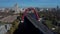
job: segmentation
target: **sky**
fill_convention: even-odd
[[[56,7],[57,5],[60,6],[60,0],[0,0],[0,7],[13,7],[15,3],[16,4],[17,3],[19,7]]]

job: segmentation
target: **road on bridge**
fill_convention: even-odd
[[[25,17],[24,20],[25,18],[24,23],[20,23],[18,27],[19,28],[15,30],[14,34],[44,34],[37,28]]]

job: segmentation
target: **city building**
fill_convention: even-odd
[[[18,13],[20,13],[19,7],[17,3],[14,5],[15,14]]]

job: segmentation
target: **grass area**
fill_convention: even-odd
[[[40,14],[39,12],[39,16],[41,17],[45,14]]]
[[[17,29],[19,24],[19,20],[17,18],[12,24],[12,28],[11,26],[9,33],[10,31],[10,34],[14,34],[12,33]],[[21,12],[20,14],[19,14],[21,18],[22,16]]]
[[[0,25],[3,25],[7,23],[5,22],[0,21]]]
[[[39,13],[40,17],[45,16],[47,18],[46,22],[45,22],[49,29],[55,32],[60,33],[60,27],[58,27],[52,24],[52,20],[54,19],[58,21],[56,17],[55,18],[52,16],[50,16],[54,14],[48,14],[50,13],[47,14],[43,12],[41,12]],[[55,30],[52,30],[52,28],[55,28]],[[49,20],[49,18],[50,18],[50,19]]]
[[[60,30],[56,27],[58,26],[53,25],[52,22],[53,21],[46,20],[46,24],[49,28],[51,30],[55,32],[56,32],[60,33]],[[55,28],[55,30],[52,30],[52,28]]]
[[[54,27],[52,24],[52,21],[46,20],[46,23],[47,25],[50,29]]]
[[[20,21],[16,20],[12,23],[12,27],[11,27],[9,32],[11,33],[9,34],[13,34],[13,33],[18,27],[19,22]]]

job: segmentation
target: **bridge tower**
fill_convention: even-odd
[[[22,21],[20,22],[24,22],[24,18],[26,15],[28,11],[32,10],[36,16],[38,21],[40,21],[39,15],[38,15],[37,11],[33,8],[29,8],[25,9],[25,10],[22,16]]]

